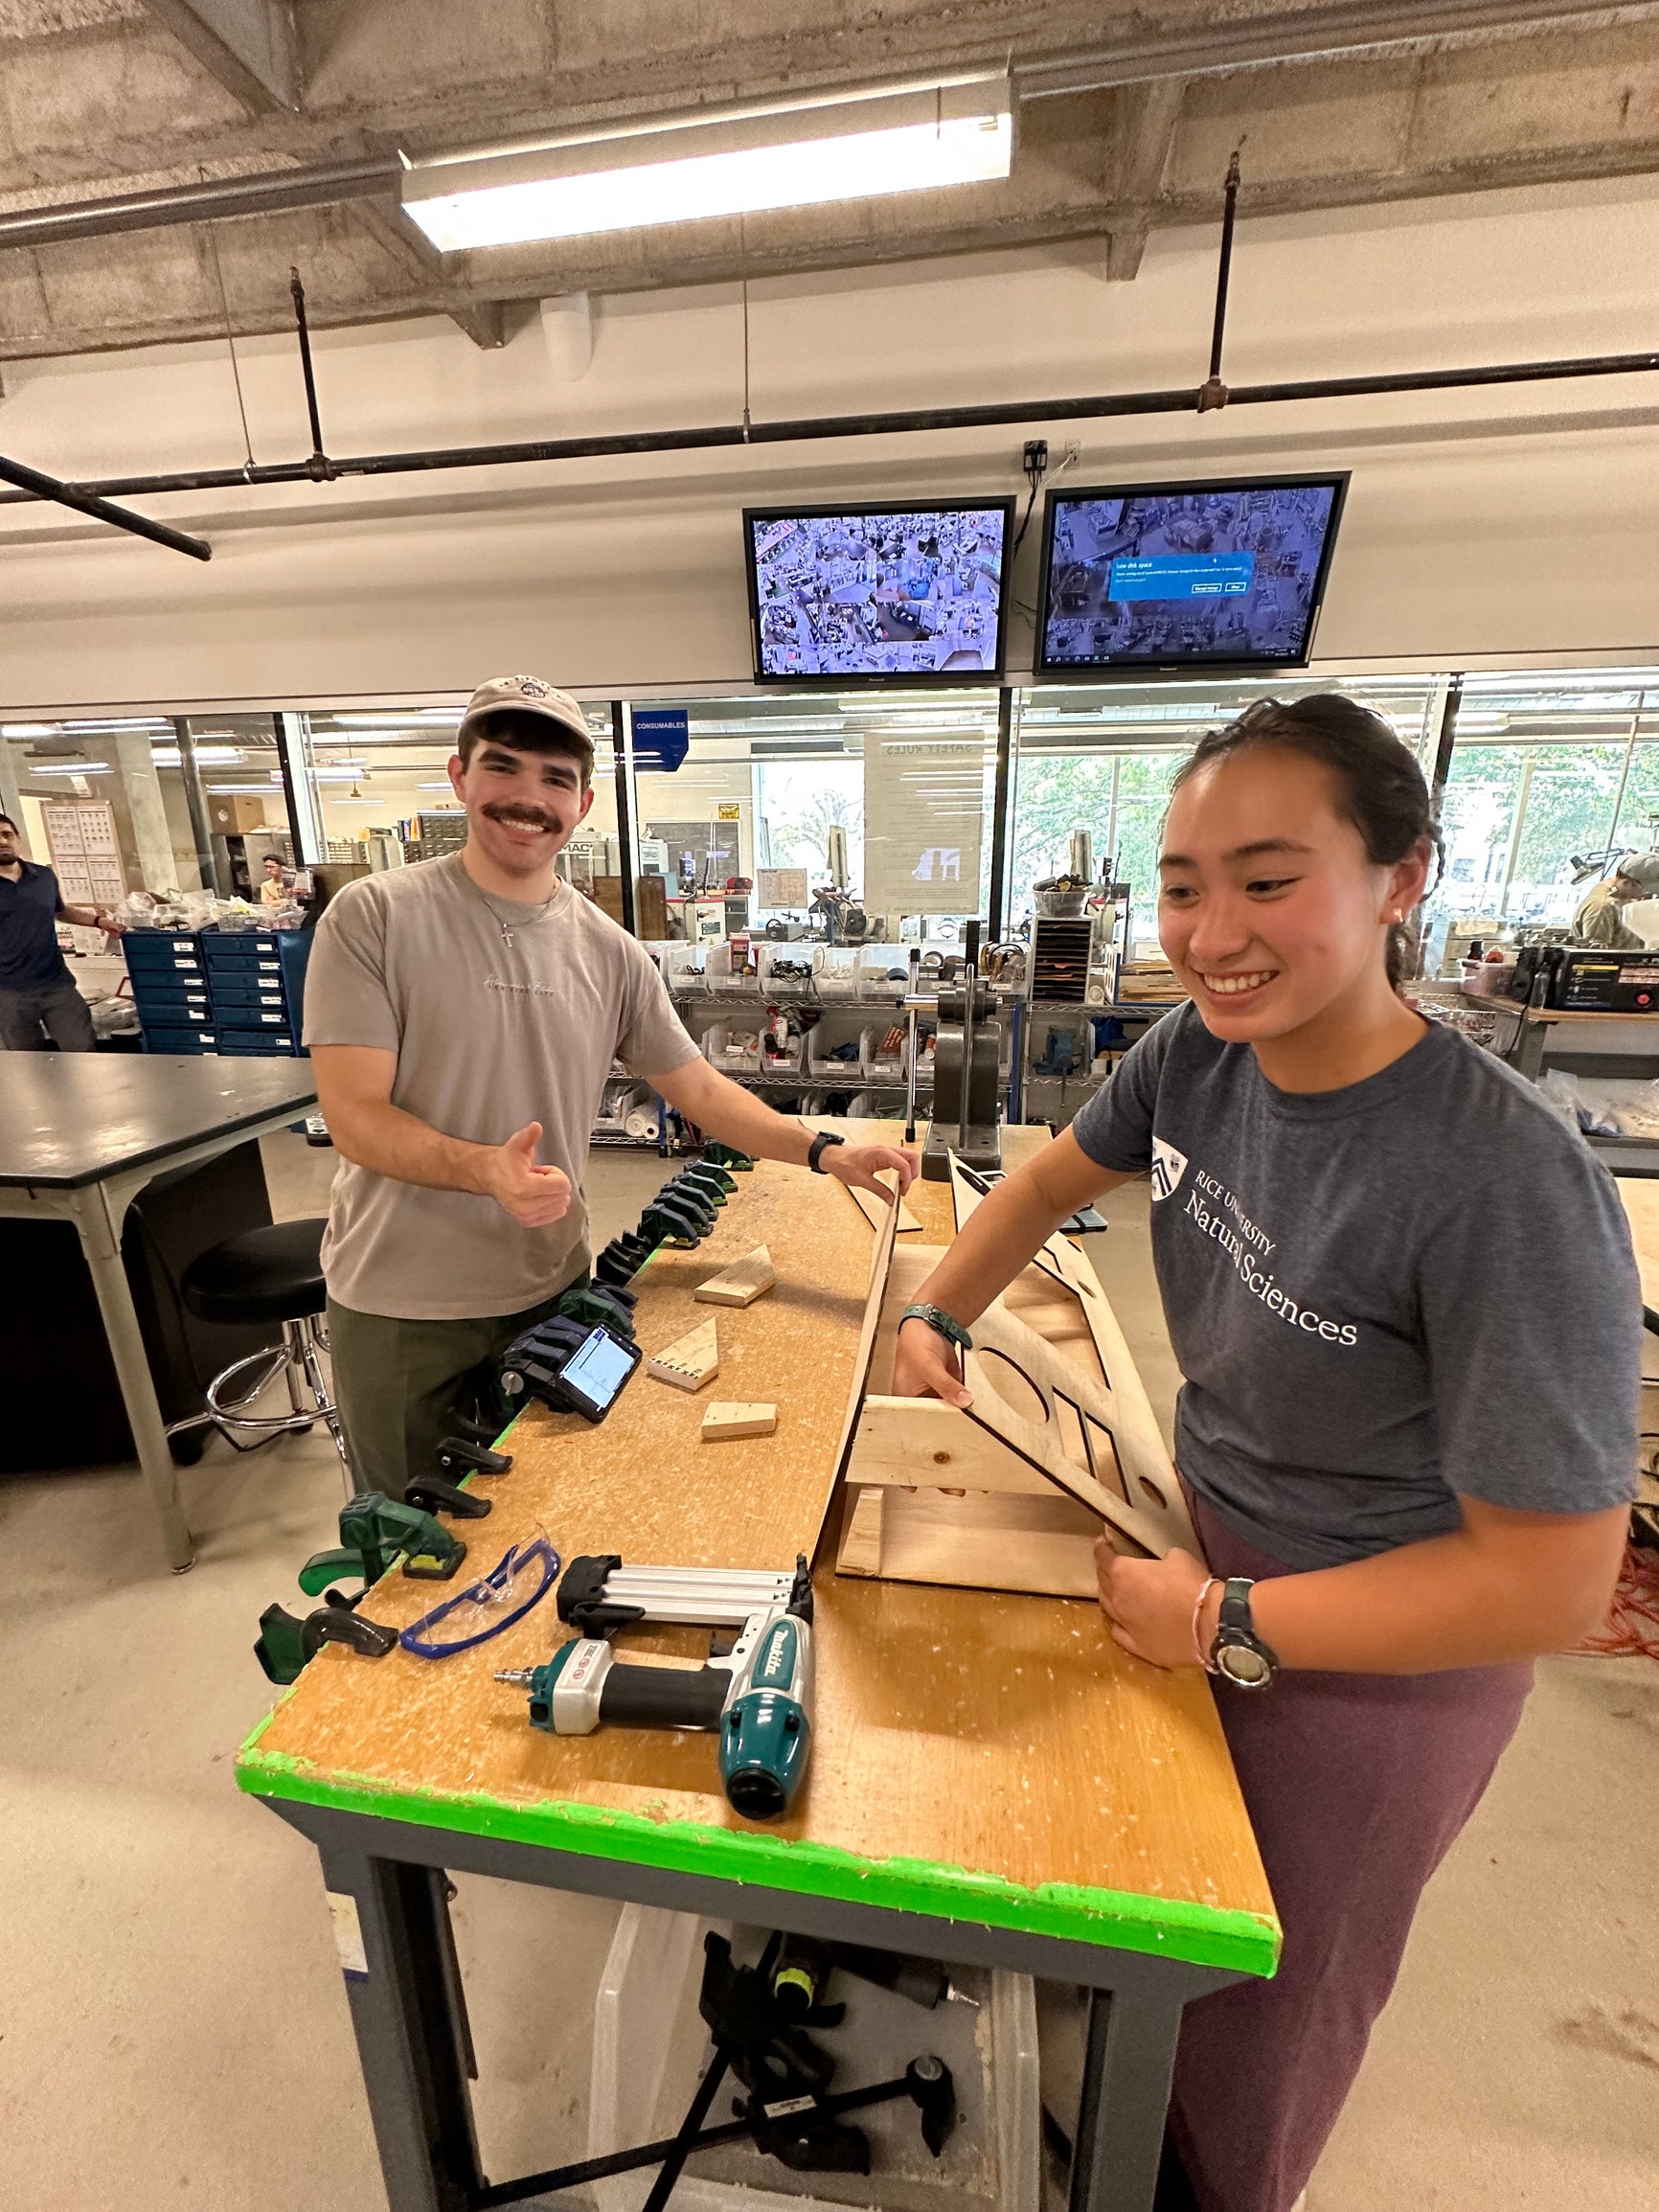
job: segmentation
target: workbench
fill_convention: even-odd
[[[1477,1012],[1507,1016],[1513,1024],[1498,1056],[1530,1080],[1540,1077],[1547,1054],[1563,1060],[1598,1046],[1614,1027],[1625,1033],[1615,1042],[1646,1041],[1648,1049],[1639,1054],[1605,1054],[1608,1075],[1659,1072],[1659,1015],[1638,1012],[1615,1012],[1526,1005],[1509,998],[1463,989],[1455,994],[1460,1003]],[[1563,1032],[1558,1040],[1549,1035],[1555,1028]]]
[[[193,1543],[178,1501],[176,1475],[122,1256],[122,1227],[128,1205],[159,1173],[212,1159],[234,1146],[290,1126],[315,1104],[315,1087],[307,1060],[7,1053],[0,1091],[0,1218],[60,1218],[74,1223],[97,1296],[138,1459],[171,1567],[182,1572],[193,1562]]]
[[[523,1692],[494,1682],[494,1670],[537,1664],[564,1635],[550,1600],[489,1646],[434,1664],[398,1650],[379,1662],[327,1645],[240,1751],[237,1779],[317,1847],[338,1931],[359,2052],[392,2212],[447,2212],[511,2201],[515,2186],[483,2178],[468,2092],[468,2033],[443,1870],[466,1871],[1081,1984],[1093,1993],[1071,2203],[1080,2212],[1144,2212],[1151,2204],[1182,2006],[1239,1977],[1274,1972],[1280,1928],[1205,1676],[1159,1671],[1121,1652],[1093,1604],[837,1578],[833,1495],[871,1267],[872,1231],[841,1184],[761,1162],[695,1253],[661,1251],[636,1280],[638,1337],[649,1351],[709,1316],[693,1287],[761,1242],[770,1247],[779,1287],[746,1311],[719,1312],[721,1369],[711,1395],[777,1403],[773,1437],[700,1445],[702,1400],[638,1376],[602,1426],[533,1407],[511,1431],[513,1471],[489,1485],[490,1519],[458,1525],[472,1547],[463,1578],[542,1523],[563,1556],[614,1551],[630,1562],[771,1568],[817,1548],[814,1747],[807,1786],[786,1819],[761,1829],[736,1816],[719,1792],[714,1737],[614,1731],[559,1739],[529,1727]],[[364,1604],[372,1617],[406,1626],[452,1587],[390,1576]],[[951,1237],[949,1190],[917,1181],[908,1197],[929,1243]],[[707,1648],[693,1631],[661,1630],[654,1648],[690,1656]],[[1047,1132],[1009,1131],[1011,1162]]]
[[[1648,1330],[1659,1334],[1659,1183],[1650,1177],[1634,1178],[1615,1174],[1616,1185],[1626,1215],[1639,1273],[1645,1324]]]

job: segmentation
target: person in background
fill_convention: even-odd
[[[1579,906],[1573,921],[1572,937],[1576,944],[1624,950],[1646,949],[1646,941],[1627,926],[1623,918],[1624,906],[1659,896],[1659,852],[1625,855],[1612,878],[1598,883]]]
[[[447,772],[468,826],[462,851],[349,883],[318,924],[307,978],[305,1033],[328,1131],[340,1157],[322,1251],[335,1392],[356,1480],[399,1497],[410,1477],[426,1472],[474,1376],[588,1274],[587,1214],[582,1188],[590,1139],[613,1060],[642,1078],[698,1129],[747,1153],[799,1166],[889,1197],[876,1174],[893,1169],[901,1192],[916,1174],[915,1154],[875,1144],[850,1144],[778,1114],[709,1064],[675,1015],[661,975],[646,947],[556,875],[555,860],[593,804],[593,749],[580,702],[533,676],[487,682],[469,701]]]
[[[1181,1373],[1174,1453],[1208,1564],[1179,1547],[1153,1561],[1096,1547],[1102,1606],[1116,1642],[1157,1668],[1206,1668],[1284,1934],[1278,1973],[1190,2002],[1180,2026],[1159,2212],[1293,2212],[1347,2096],[1401,1960],[1421,1889],[1473,1812],[1521,1717],[1536,1656],[1569,1649],[1604,1619],[1626,1542],[1637,1463],[1642,1299],[1625,1215],[1609,1173],[1530,1083],[1464,1037],[1419,1015],[1399,991],[1415,953],[1404,920],[1421,901],[1438,837],[1419,765],[1379,716],[1337,695],[1261,702],[1202,741],[1176,777],[1160,850],[1159,938],[1190,1001],[1150,1026],[1053,1145],[992,1191],[920,1288],[899,1328],[893,1390],[967,1403],[957,1357],[976,1319],[1070,1212],[1139,1174],[1151,1176],[1151,1249]]]
[[[291,895],[290,879],[280,855],[268,852],[262,858],[263,878],[260,888],[261,902],[265,906],[278,907],[287,903]]]
[[[20,831],[12,818],[0,813],[0,1050],[45,1051],[49,1040],[61,1051],[92,1052],[96,1041],[90,1011],[74,981],[57,943],[56,924],[60,919],[78,926],[102,928],[108,935],[121,935],[125,926],[103,911],[64,902],[54,870],[22,858]]]

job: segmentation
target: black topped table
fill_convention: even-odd
[[[316,1093],[309,1062],[305,1059],[24,1054],[0,1054],[0,1218],[61,1218],[75,1223],[94,1286],[141,1466],[173,1569],[181,1571],[193,1562],[193,1544],[178,1502],[176,1476],[122,1258],[122,1227],[128,1204],[159,1172],[204,1162],[244,1141],[285,1128],[314,1106]]]

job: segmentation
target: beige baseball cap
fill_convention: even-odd
[[[575,697],[532,675],[515,674],[489,679],[473,694],[461,722],[458,738],[472,730],[480,731],[490,715],[508,710],[545,717],[576,741],[582,758],[585,775],[592,775],[593,746],[582,707]]]

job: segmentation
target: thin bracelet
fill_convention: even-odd
[[[1193,1607],[1192,1630],[1193,1648],[1199,1665],[1208,1673],[1216,1672],[1200,1642],[1200,1618],[1203,1607],[1210,1591],[1217,1583],[1217,1578],[1211,1576],[1202,1585]]]

